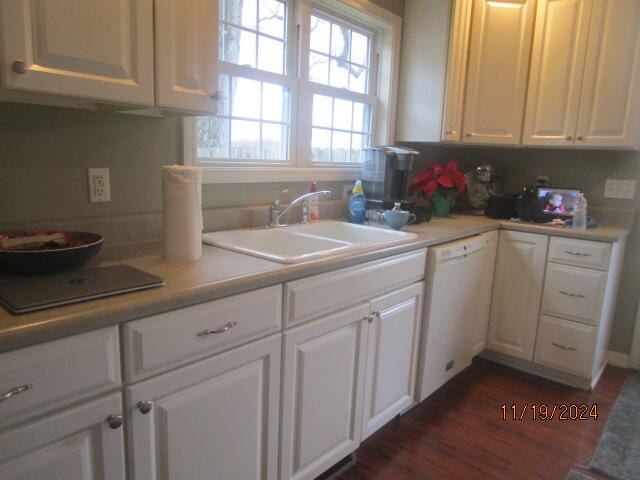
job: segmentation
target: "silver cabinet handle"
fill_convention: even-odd
[[[14,72],[19,74],[23,74],[27,72],[28,70],[27,65],[24,61],[18,60],[12,62],[11,67]]]
[[[452,135],[453,131],[454,130],[448,130],[444,132],[446,133],[444,134],[448,135]]]
[[[109,415],[106,420],[110,428],[115,429],[117,429],[122,426],[123,422],[123,418],[122,415]]]
[[[552,345],[563,350],[570,351],[576,351],[576,348],[572,347],[570,347],[553,342],[551,342],[551,346]]]
[[[583,139],[583,135],[578,135],[576,138],[577,140],[582,141]]]
[[[376,310],[372,312],[372,315],[379,319],[381,319],[381,314],[380,310]]]
[[[196,334],[198,336],[207,336],[207,335],[223,333],[238,325],[238,323],[234,321],[234,322],[227,323],[226,325],[220,328],[216,329],[208,329],[201,331]]]
[[[570,135],[568,135],[565,137],[567,141],[570,141],[574,138]]]
[[[26,385],[19,386],[12,389],[1,395],[0,396],[0,402],[2,402],[7,400],[12,397],[32,388],[33,388],[33,384],[24,384]]]
[[[364,320],[368,322],[368,323],[372,323],[374,318],[374,316],[372,315],[366,315],[364,318]]]
[[[221,95],[219,91],[217,91],[210,95],[210,98],[216,101],[219,101],[221,99]]]
[[[472,136],[472,132],[471,131],[467,131],[466,135],[467,137],[471,137]]]
[[[593,256],[589,253],[576,251],[564,250],[564,253],[575,256],[580,256],[589,257]]]
[[[574,293],[565,291],[563,290],[561,290],[557,292],[559,293],[570,297],[581,298],[585,298],[585,295],[579,294]]]
[[[146,414],[150,412],[152,410],[153,404],[151,401],[140,401],[136,404],[139,410],[142,414]]]

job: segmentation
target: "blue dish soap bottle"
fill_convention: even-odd
[[[351,198],[348,205],[348,221],[351,223],[360,224],[364,224],[366,207],[366,201],[362,187],[361,180],[357,180],[352,191]]]

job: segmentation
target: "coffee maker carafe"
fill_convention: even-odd
[[[420,152],[410,149],[386,145],[365,148],[361,170],[361,179],[367,202],[367,209],[391,209],[396,202],[401,202],[406,191],[406,181],[413,164],[414,158]]]

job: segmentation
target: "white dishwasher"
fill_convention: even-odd
[[[427,280],[418,381],[419,401],[423,400],[458,373],[470,365],[474,353],[474,343],[477,330],[476,326],[478,305],[478,293],[492,286],[485,284],[487,259],[487,236],[482,234],[461,240],[429,248],[428,252],[426,276]]]

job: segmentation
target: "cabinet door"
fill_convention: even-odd
[[[214,98],[217,87],[218,25],[218,0],[155,0],[155,54],[156,76],[156,102],[159,107],[202,113],[213,113],[217,104]]]
[[[587,41],[593,4],[593,0],[540,0],[538,4],[533,44],[523,139],[524,145],[555,145],[566,146],[573,145],[578,115]]]
[[[0,434],[0,477],[4,480],[35,480],[54,479],[83,480],[125,480],[123,427],[116,424],[111,428],[106,419],[111,415],[121,415],[122,402],[120,393],[114,393],[100,399],[85,403],[20,427]]]
[[[1,79],[3,88],[76,97],[108,102],[147,105],[153,105],[153,0],[67,0],[63,2],[54,0],[13,0],[0,3],[0,18],[2,34],[2,47],[0,51]]]
[[[284,369],[283,378],[281,472],[281,479],[313,479],[357,448],[360,442],[362,415],[362,399],[364,375],[367,316],[369,312],[368,304],[362,304],[323,318],[313,323],[290,330],[284,334]]]
[[[464,122],[464,142],[484,144],[503,144],[514,145],[520,143],[531,45],[535,0],[476,0],[473,8]]]
[[[546,235],[533,234],[502,230],[499,237],[494,289],[487,346],[489,349],[531,361],[533,357],[545,267],[548,239]]]
[[[362,435],[362,441],[407,408],[414,402],[420,321],[422,313],[422,305],[424,281],[409,287],[371,301],[372,321],[368,324],[369,330],[368,334]]]
[[[637,147],[640,122],[640,3],[636,0],[600,0],[595,2],[590,31],[577,129],[576,145],[595,147]]]
[[[130,424],[132,470],[136,480],[208,480],[212,478],[252,480],[256,479],[273,480],[277,479],[277,461],[279,406],[280,355],[281,338],[278,334],[132,386],[127,391],[127,401]]]
[[[496,258],[498,243],[498,230],[484,233],[487,238],[487,245],[485,249],[485,262],[480,273],[480,279],[477,284],[474,309],[472,309],[473,327],[474,331],[473,340],[472,355],[474,356],[484,350],[486,346],[492,295]]]
[[[442,139],[445,141],[458,142],[462,141],[463,114],[465,86],[471,24],[472,0],[456,0],[454,8],[449,45],[449,57],[447,73],[442,132]]]

